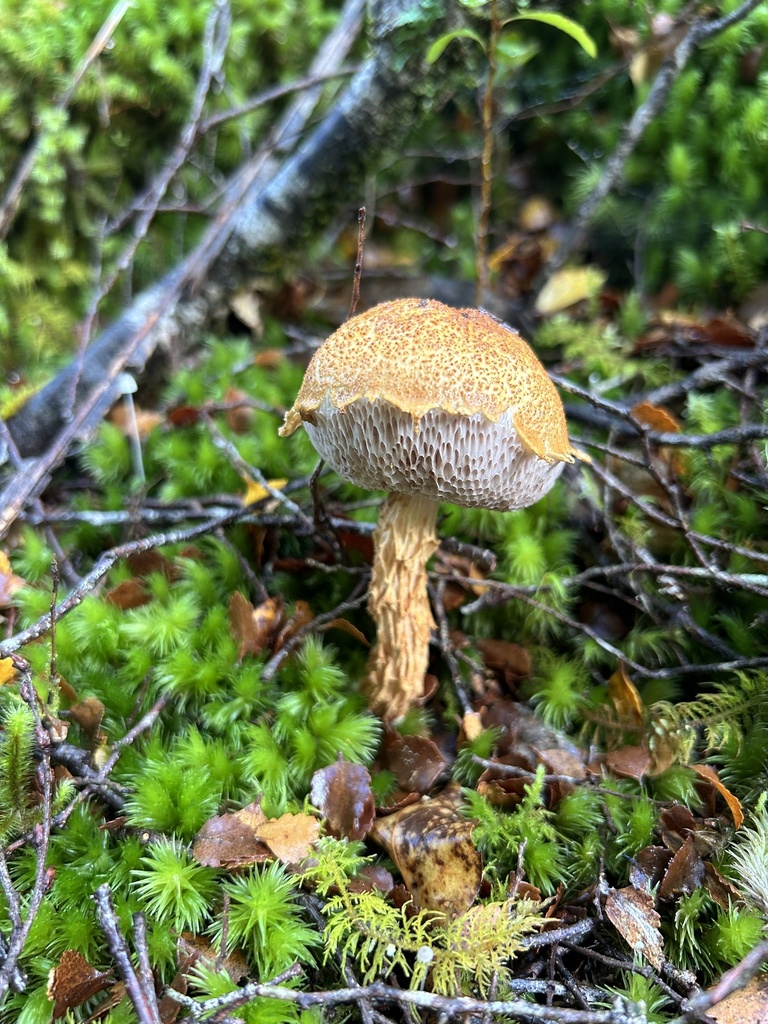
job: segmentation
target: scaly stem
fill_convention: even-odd
[[[424,497],[393,493],[385,500],[374,536],[374,560],[367,606],[377,628],[377,643],[371,652],[366,690],[372,710],[389,720],[401,718],[423,695],[430,635],[435,626],[428,598],[426,564],[438,547],[436,524],[438,503]]]

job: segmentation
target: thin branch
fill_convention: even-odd
[[[445,1014],[448,1020],[463,1014],[484,1013],[513,1016],[524,1021],[540,1021],[549,1024],[629,1024],[630,1018],[621,1010],[578,1010],[565,1007],[549,1007],[519,999],[501,1000],[485,1000],[468,997],[450,997],[422,991],[406,990],[380,983],[331,991],[304,992],[282,986],[259,983],[250,983],[241,989],[216,999],[199,1002],[168,988],[167,994],[187,1009],[193,1019],[201,1019],[212,1010],[235,1005],[240,1006],[253,999],[267,997],[294,1004],[303,1010],[318,1006],[325,1008],[350,1003],[389,1003]]]
[[[725,972],[718,982],[710,989],[699,994],[684,1002],[682,1007],[685,1012],[671,1024],[686,1024],[722,1001],[727,997],[745,986],[768,960],[768,939],[753,948],[737,965]]]
[[[90,571],[69,594],[49,612],[42,616],[27,628],[0,643],[0,658],[8,657],[26,644],[42,636],[51,628],[51,624],[57,622],[87,597],[120,559],[156,548],[189,540],[236,521],[241,517],[243,509],[229,512],[218,518],[186,529],[164,532],[119,545],[103,553]]]
[[[136,1012],[140,1024],[161,1024],[160,1016],[153,986],[148,988],[139,977],[133,965],[126,941],[121,929],[119,920],[113,904],[109,885],[103,884],[96,890],[95,897],[97,918],[117,967],[120,976],[125,984],[127,993]],[[140,963],[143,969],[143,956]]]
[[[310,75],[291,82],[270,87],[253,96],[240,105],[216,113],[207,117],[200,122],[198,130],[200,135],[204,134],[223,123],[246,115],[277,99],[333,81],[348,77],[356,72],[357,68],[342,69]]]
[[[367,599],[367,579],[358,583],[349,599],[339,604],[332,610],[317,616],[310,622],[296,631],[272,657],[263,668],[261,678],[265,681],[272,679],[280,666],[305,637],[315,632],[323,626],[350,611],[355,610],[364,604]]]
[[[52,879],[47,868],[47,860],[51,831],[52,779],[50,756],[50,737],[41,720],[37,693],[33,684],[28,663],[17,657],[14,662],[21,673],[19,688],[20,695],[31,711],[35,722],[35,737],[37,745],[41,752],[41,762],[38,766],[37,776],[42,796],[40,822],[35,825],[32,834],[36,859],[35,877],[27,904],[26,917],[21,920],[21,905],[18,893],[13,884],[7,868],[5,851],[0,848],[0,882],[7,898],[12,923],[12,927],[0,973],[0,1007],[12,985],[17,991],[24,988],[24,977],[18,967],[18,960],[22,952],[30,931]]]

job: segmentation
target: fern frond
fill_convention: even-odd
[[[647,707],[642,721],[625,719],[610,703],[584,712],[584,718],[593,731],[593,742],[613,735],[617,742],[623,742],[628,733],[642,739],[651,753],[665,763],[688,763],[698,742],[702,739],[708,750],[719,750],[728,745],[739,746],[753,721],[765,717],[768,707],[768,677],[764,672],[751,675],[736,672],[734,681],[716,685],[713,692],[703,694],[693,701],[673,703],[666,700],[656,701]]]

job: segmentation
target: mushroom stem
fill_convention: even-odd
[[[374,537],[374,559],[367,607],[376,624],[377,642],[370,655],[368,676],[365,687],[372,710],[388,720],[401,718],[424,694],[424,679],[428,662],[430,634],[435,625],[428,597],[426,564],[438,547],[436,527],[438,502],[417,494],[390,493],[383,504]]]

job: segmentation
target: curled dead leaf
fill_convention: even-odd
[[[374,798],[370,788],[371,776],[364,766],[349,762],[340,757],[337,762],[315,772],[312,779],[310,796],[313,806],[317,808],[326,820],[328,831],[336,837],[357,840],[363,839],[369,832],[375,819]]]
[[[653,967],[660,969],[664,961],[663,942],[659,929],[660,917],[654,908],[654,900],[650,893],[629,886],[622,889],[612,890],[606,899],[605,908],[606,916],[633,951],[644,956]]]
[[[700,778],[711,785],[724,799],[731,813],[734,823],[735,828],[738,829],[743,824],[744,816],[740,801],[728,789],[720,780],[716,770],[710,766],[698,764],[692,766],[694,771],[698,774]]]
[[[229,605],[229,616],[233,636],[239,645],[238,659],[242,660],[246,655],[257,655],[270,645],[281,626],[283,621],[283,605],[282,598],[269,598],[255,607],[244,595],[237,591],[232,594]]]

